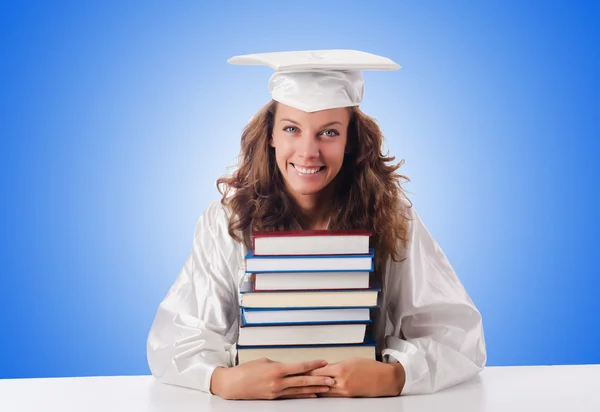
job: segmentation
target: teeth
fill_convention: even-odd
[[[308,169],[304,168],[294,165],[294,166],[300,173],[305,174],[312,174],[317,173],[320,169],[320,167]]]

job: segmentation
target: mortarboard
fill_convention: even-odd
[[[400,66],[388,58],[356,50],[316,50],[310,51],[276,52],[235,56],[229,59],[228,63],[236,65],[261,65],[268,66],[275,70],[269,81],[269,89],[273,99],[279,102],[307,112],[343,107],[358,106],[362,100],[364,93],[364,82],[361,70],[398,70]]]

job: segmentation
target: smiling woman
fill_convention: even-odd
[[[409,180],[395,171],[403,164],[389,164],[395,159],[381,154],[383,136],[376,122],[357,107],[342,107],[309,112],[272,100],[253,117],[242,133],[240,164],[234,175],[221,177],[217,182],[231,216],[228,225],[230,235],[250,248],[252,231],[288,230],[351,229],[366,229],[372,231],[372,246],[375,250],[375,264],[379,274],[390,255],[398,259],[402,256],[397,244],[406,245],[408,220],[402,202],[409,203],[402,190],[399,179]]]
[[[389,59],[361,52],[336,50],[252,55],[229,59],[234,64],[268,64],[276,70],[269,83],[273,99],[253,117],[242,133],[239,165],[235,173],[217,180],[222,199],[211,204],[198,221],[192,250],[178,278],[159,308],[148,339],[148,361],[153,374],[163,382],[199,389],[229,399],[335,396],[371,397],[434,392],[467,380],[481,371],[487,361],[481,317],[445,256],[427,230],[402,190],[398,164],[382,153],[383,136],[376,122],[358,108],[363,94],[362,69],[393,70],[399,67]],[[290,229],[365,230],[372,234],[369,246],[375,250],[374,275],[381,284],[381,308],[373,320],[373,334],[377,347],[377,359],[351,358],[329,365],[319,359],[290,365],[260,358],[236,366],[239,313],[238,296],[244,276],[244,258],[252,246],[252,233],[258,231],[284,231]]]

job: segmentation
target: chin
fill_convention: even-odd
[[[320,193],[324,188],[325,187],[291,187],[292,191],[297,194],[305,196],[315,195]]]
[[[294,189],[293,187],[293,192],[300,195],[307,196],[314,195],[318,194],[321,190],[322,189],[316,190],[298,189]]]

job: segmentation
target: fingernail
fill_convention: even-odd
[[[330,389],[328,387],[324,387],[320,389],[320,392],[326,392]]]
[[[326,382],[327,385],[333,385],[335,384],[335,380],[331,378],[327,378],[325,382]]]

